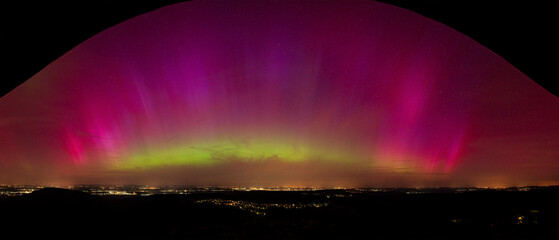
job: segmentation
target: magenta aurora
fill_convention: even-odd
[[[559,99],[546,91],[502,58],[468,37],[444,25],[407,10],[378,2],[356,1],[197,1],[174,4],[134,18],[106,30],[77,46],[0,100],[0,183],[100,183],[256,186],[316,186],[320,187],[383,186],[507,186],[559,184]]]

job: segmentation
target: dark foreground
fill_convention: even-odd
[[[559,191],[556,187],[527,191],[499,191],[489,190],[458,192],[454,191],[416,192],[397,191],[385,192],[376,192],[345,190],[278,192],[261,191],[199,192],[183,195],[124,196],[93,196],[82,192],[59,189],[42,189],[26,195],[0,198],[0,239],[59,239],[63,238],[86,239],[395,239],[559,239]]]

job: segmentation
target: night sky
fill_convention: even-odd
[[[475,186],[484,187],[559,184],[559,100],[493,52],[457,31],[407,10],[377,2],[356,0],[347,2],[290,1],[278,3],[269,1],[198,1],[175,4],[134,18],[102,32],[76,47],[8,94],[0,99],[0,183],[69,184],[81,183],[221,185],[236,186],[306,186],[329,187],[379,186],[416,187],[439,186]]]

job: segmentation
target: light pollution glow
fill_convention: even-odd
[[[176,4],[136,17],[102,32],[76,47],[0,100],[0,183],[129,183],[254,186],[497,186],[557,184],[559,180],[559,100],[494,53],[467,37],[441,24],[404,9],[372,1],[198,1]]]

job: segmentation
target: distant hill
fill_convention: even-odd
[[[81,191],[57,188],[50,188],[50,187],[34,191],[26,197],[33,200],[50,201],[64,202],[71,201],[80,201],[87,200],[93,197],[89,194]]]

